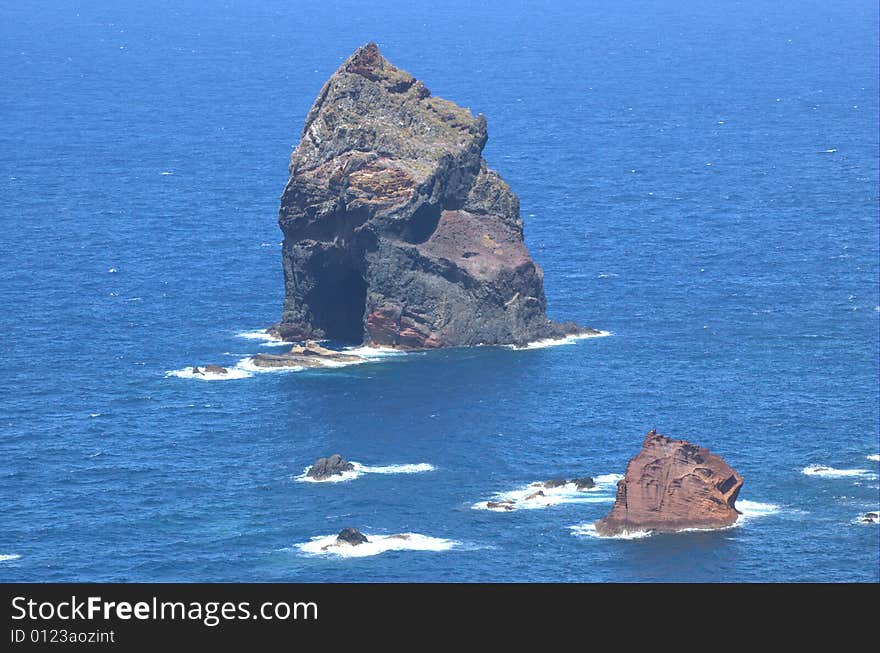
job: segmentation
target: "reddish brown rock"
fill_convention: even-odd
[[[670,439],[652,430],[645,437],[641,452],[628,463],[625,477],[618,484],[616,502],[610,513],[595,523],[597,533],[602,536],[611,536],[642,531],[675,532],[687,529],[714,529],[728,527],[735,523],[740,514],[735,507],[735,502],[743,483],[743,478],[721,458],[705,449],[682,440]]]

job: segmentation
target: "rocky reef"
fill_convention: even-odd
[[[638,532],[675,532],[688,529],[714,529],[728,527],[735,523],[740,514],[734,506],[744,479],[720,457],[703,448],[682,440],[669,439],[653,430],[646,434],[640,453],[629,461],[624,478],[618,482],[616,501],[610,513],[595,523],[597,533],[602,536],[612,536]]]
[[[524,244],[518,197],[480,156],[487,139],[486,118],[433,95],[422,82],[387,61],[372,42],[356,51],[325,83],[306,118],[301,138],[289,165],[290,176],[281,199],[279,223],[284,235],[282,255],[286,295],[280,322],[270,332],[288,341],[323,339],[403,349],[418,349],[485,344],[523,344],[536,340],[599,332],[572,324],[558,324],[547,319],[542,271],[532,260]]]

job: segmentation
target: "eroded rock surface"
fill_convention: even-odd
[[[387,61],[373,43],[357,50],[324,85],[306,119],[300,142],[291,158],[289,180],[282,195],[279,222],[284,235],[282,254],[285,280],[285,298],[281,321],[271,331],[285,340],[328,339],[405,349],[417,349],[484,344],[517,344],[596,331],[571,324],[557,324],[547,319],[542,273],[525,248],[518,198],[480,156],[487,139],[486,120],[451,102],[431,95],[423,83]]]
[[[682,440],[669,439],[653,430],[646,435],[640,453],[629,461],[624,478],[618,482],[616,501],[610,513],[595,523],[597,533],[603,537],[643,531],[675,532],[687,529],[714,529],[728,527],[735,523],[740,514],[734,506],[744,479],[721,458],[706,449]]]

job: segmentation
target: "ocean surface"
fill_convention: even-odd
[[[177,0],[170,2],[3,2],[0,17],[0,581],[879,581],[878,527],[854,522],[878,506],[878,13],[877,2],[503,2],[383,3]],[[490,138],[484,155],[521,198],[527,246],[544,271],[550,316],[607,330],[612,335],[532,349],[480,348],[381,356],[357,366],[304,372],[253,373],[240,361],[259,351],[280,351],[273,343],[243,336],[278,320],[283,294],[277,211],[290,154],[318,89],[352,51],[372,39],[392,62],[425,80],[432,92],[487,115]],[[589,525],[612,507],[615,481],[652,427],[711,448],[744,475],[741,524],[729,530],[631,539],[598,539]],[[503,512],[481,509],[492,498],[517,497],[535,480],[586,475],[602,481],[593,492],[558,492],[537,506]],[[315,458],[337,452],[360,465],[343,483],[306,483],[297,478]],[[373,542],[354,557],[321,548],[346,525],[361,529]],[[186,367],[207,363],[233,366],[235,379],[206,381],[186,375]]]

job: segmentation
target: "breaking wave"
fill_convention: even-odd
[[[811,465],[803,468],[802,473],[809,476],[816,476],[826,478],[864,477],[874,477],[876,475],[865,469],[837,469],[832,467],[816,465]]]
[[[880,454],[871,454],[866,456],[866,459],[876,462],[880,462]]]
[[[297,549],[306,554],[315,555],[335,556],[345,558],[374,556],[390,551],[446,551],[461,544],[457,541],[423,535],[415,533],[403,533],[395,535],[373,535],[365,534],[369,541],[356,545],[341,543],[337,544],[337,535],[316,536],[307,542],[294,545]]]
[[[356,479],[365,474],[409,474],[433,471],[436,469],[433,465],[427,463],[405,464],[397,464],[381,466],[374,466],[364,465],[358,462],[350,461],[353,465],[353,469],[329,477],[325,479],[315,479],[307,476],[307,472],[310,467],[306,467],[300,475],[294,478],[298,482],[323,483],[333,483],[344,482]]]
[[[850,522],[855,525],[866,526],[875,526],[880,525],[880,514],[876,511],[872,511],[867,513],[859,515]],[[864,518],[869,515],[873,516],[873,520],[865,520]]]
[[[547,488],[539,481],[511,491],[495,493],[492,499],[478,502],[471,505],[472,509],[499,512],[510,512],[521,509],[536,509],[545,508],[561,504],[578,503],[612,503],[615,499],[614,494],[600,496],[615,489],[616,483],[624,476],[617,474],[606,474],[594,477],[595,487],[579,490],[574,483],[568,483],[557,487]],[[543,493],[536,496],[538,492]]]
[[[587,523],[569,527],[573,535],[590,537],[602,539],[614,539],[627,540],[640,539],[651,536],[653,533],[649,531],[640,531],[628,532],[613,536],[600,536],[597,532],[594,523]]]
[[[263,344],[269,346],[281,346],[290,345],[293,343],[285,342],[279,337],[269,333],[264,330],[260,330],[258,331],[252,331],[237,333],[236,336],[241,338],[259,341]]]
[[[612,335],[610,331],[600,331],[597,333],[571,335],[556,339],[546,339],[534,341],[522,346],[516,345],[504,345],[505,348],[517,350],[523,350],[540,349],[550,347],[573,344],[580,340],[608,336]]]
[[[684,529],[679,532],[703,532],[728,530],[742,526],[753,519],[779,513],[781,509],[779,505],[746,500],[737,500],[736,507],[741,514],[735,523],[727,527],[707,529],[696,528]],[[575,525],[569,527],[573,535],[605,539],[617,539],[628,540],[645,538],[655,534],[651,531],[634,531],[611,536],[602,536],[597,533],[594,522]]]
[[[240,363],[235,366],[227,367],[228,372],[226,374],[210,373],[206,372],[197,374],[192,373],[194,368],[190,366],[177,370],[172,370],[165,373],[165,378],[174,377],[188,379],[196,379],[206,381],[215,381],[232,380],[246,378],[252,376],[251,371],[243,368]]]
[[[0,562],[2,562],[14,560],[21,558],[21,554],[0,554]]]

